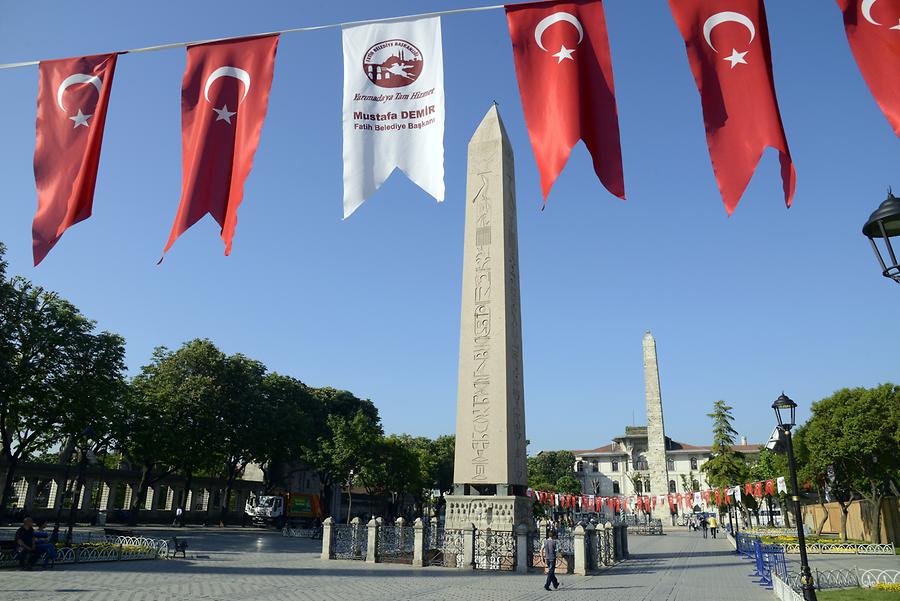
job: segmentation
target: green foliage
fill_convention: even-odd
[[[556,482],[556,491],[565,494],[576,494],[580,495],[582,492],[582,488],[580,482],[570,475],[566,475],[559,478]]]
[[[806,474],[821,475],[832,465],[836,479],[835,484],[861,496],[868,501],[875,517],[872,529],[876,542],[880,541],[880,511],[875,510],[889,491],[895,489],[900,477],[900,387],[889,383],[873,388],[840,389],[832,395],[813,404],[811,417],[804,428],[804,451],[808,465]]]
[[[544,483],[556,483],[563,477],[572,475],[575,462],[574,454],[569,451],[544,451],[534,456],[528,457],[528,481],[531,488],[540,490],[538,485]]]
[[[737,432],[732,425],[734,419],[732,413],[732,407],[725,404],[724,400],[719,400],[714,403],[713,410],[708,416],[713,420],[713,457],[700,468],[707,474],[707,479],[714,487],[727,487],[744,480],[747,474],[747,467],[745,458],[743,454],[733,449],[734,441]]]
[[[0,500],[0,509],[6,505],[19,461],[37,456],[66,437],[102,441],[108,438],[111,420],[125,395],[124,368],[124,342],[121,337],[105,332],[95,333],[95,323],[87,319],[71,303],[21,277],[7,278],[4,246],[0,243],[0,456],[8,466]]]

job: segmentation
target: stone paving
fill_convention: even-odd
[[[180,530],[140,528],[141,533],[162,539],[174,533],[189,539],[188,559],[125,562],[63,566],[47,571],[0,571],[0,601],[106,601],[279,601],[286,600],[359,601],[521,601],[559,598],[568,601],[774,601],[772,594],[751,582],[749,562],[739,559],[726,540],[705,539],[679,529],[662,536],[631,536],[629,542],[632,558],[620,565],[588,577],[561,576],[563,585],[558,591],[544,592],[542,574],[521,575],[465,571],[434,567],[417,569],[399,565],[373,565],[350,561],[322,562],[318,557],[319,541],[282,537],[272,530],[189,528]]]

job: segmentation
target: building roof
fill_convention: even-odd
[[[673,440],[667,437],[668,444],[666,450],[668,452],[678,451],[698,453],[711,453],[712,449],[712,445],[694,445]],[[592,449],[576,450],[571,451],[574,455],[579,456],[603,454],[618,455],[622,455],[627,454],[623,451],[617,450],[615,443]],[[737,444],[732,446],[733,450],[744,453],[757,453],[765,446],[761,444]]]

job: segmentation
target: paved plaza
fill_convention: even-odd
[[[543,576],[537,573],[526,575],[464,571],[435,567],[415,569],[408,566],[342,561],[322,562],[318,557],[319,541],[285,538],[270,530],[188,528],[176,532],[190,541],[187,559],[128,562],[66,566],[47,571],[0,571],[0,600],[109,601],[213,601],[348,600],[497,601],[559,599],[570,601],[602,600],[619,601],[773,601],[773,595],[750,581],[750,562],[737,558],[727,540],[705,539],[677,528],[661,537],[631,536],[629,542],[632,559],[590,577],[562,576],[562,589],[548,593],[542,590]],[[140,529],[150,537],[169,537],[175,530]],[[877,564],[898,566],[898,558],[877,558]],[[874,558],[859,558],[868,564]]]

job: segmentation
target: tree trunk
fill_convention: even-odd
[[[18,461],[18,459],[11,456],[6,456],[6,471],[2,491],[2,495],[0,495],[0,514],[3,514],[12,495],[16,469]]]
[[[844,501],[838,500],[838,503],[841,510],[841,540],[846,542],[847,538],[847,528],[849,508],[849,503],[845,503]]]
[[[230,507],[231,498],[236,475],[238,470],[236,465],[230,465],[228,468],[228,474],[223,502],[220,513],[220,521],[219,519],[220,526],[224,526],[226,515]],[[285,508],[285,513],[287,512],[287,508]]]
[[[348,487],[348,507],[347,524],[349,524],[351,519],[352,511],[351,512],[352,506],[352,492],[351,487]],[[340,512],[340,504],[338,510]]]
[[[782,516],[785,528],[791,528],[790,518],[792,507],[792,502],[786,498],[779,498],[778,503]]]
[[[192,472],[187,472],[185,487],[181,504],[183,510],[179,522],[179,526],[182,527],[185,525],[186,515],[187,511],[191,508],[188,505],[188,499],[191,494],[191,488],[193,477]]]
[[[137,487],[137,494],[132,496],[129,511],[129,515],[127,523],[130,527],[136,525],[138,520],[138,513],[141,507],[145,506],[146,494],[150,484],[150,473],[153,467],[146,465],[142,467],[141,478]]]
[[[881,542],[881,534],[880,530],[881,522],[881,508],[883,497],[883,495],[878,495],[870,502],[874,512],[874,520],[873,543],[880,544]]]

